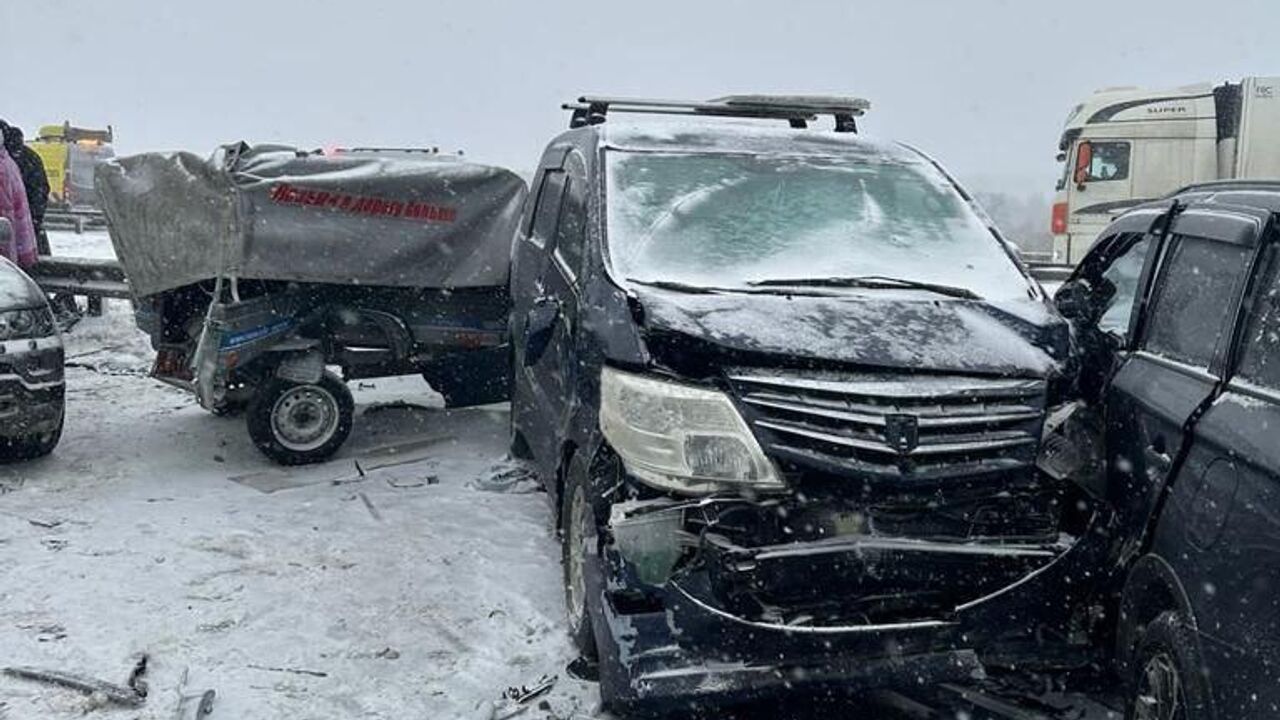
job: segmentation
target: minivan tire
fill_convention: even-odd
[[[259,387],[248,408],[246,420],[250,437],[261,452],[282,465],[300,465],[321,462],[333,455],[348,438],[353,425],[354,401],[350,391],[342,380],[332,373],[325,372],[318,382],[301,384],[279,378],[272,378]],[[325,414],[321,427],[317,428],[313,437],[306,436],[306,428],[295,428],[299,434],[292,438],[288,437],[288,424],[294,421],[286,416],[289,403],[308,403],[307,413],[317,410]],[[302,417],[299,422],[309,421],[309,417]]]
[[[1130,681],[1126,720],[1154,720],[1167,717],[1179,717],[1185,720],[1209,720],[1213,718],[1211,692],[1195,630],[1183,616],[1173,611],[1165,611],[1145,628],[1132,664],[1133,675]],[[1170,710],[1170,702],[1182,706],[1180,715]]]
[[[562,524],[562,565],[565,591],[566,613],[569,634],[582,656],[593,661],[598,658],[591,617],[589,596],[586,589],[586,562],[591,544],[598,542],[598,530],[589,490],[590,481],[585,467],[575,455],[566,470],[567,476],[560,501]]]

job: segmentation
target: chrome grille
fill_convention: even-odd
[[[843,375],[798,372],[786,374],[741,370],[728,375],[747,418],[767,452],[779,459],[824,470],[857,474],[926,477],[968,475],[1028,468],[1033,464],[1044,413],[1044,380],[944,375]]]

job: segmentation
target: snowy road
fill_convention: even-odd
[[[87,319],[68,337],[70,362],[67,434],[53,457],[38,462],[0,468],[0,664],[58,668],[122,682],[136,652],[150,654],[153,696],[141,711],[102,711],[100,717],[173,718],[179,678],[188,671],[188,691],[218,690],[218,718],[484,718],[504,688],[562,672],[571,655],[564,632],[557,552],[544,496],[522,485],[502,493],[483,485],[504,471],[506,413],[500,409],[455,412],[384,404],[387,399],[438,406],[438,398],[416,377],[360,383],[356,394],[363,415],[340,458],[321,466],[287,471],[272,466],[250,445],[241,420],[213,417],[180,393],[144,377],[150,351],[131,325],[126,306],[114,304],[105,318]],[[0,718],[77,717],[89,702],[73,693],[0,677]],[[595,704],[594,690],[562,679],[551,699],[558,715]],[[306,670],[308,674],[259,669],[255,666]]]

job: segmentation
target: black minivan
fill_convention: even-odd
[[[532,460],[558,510],[570,630],[585,655],[598,657],[603,701],[613,708],[720,703],[801,687],[842,693],[898,685],[973,679],[992,666],[1051,662],[1046,644],[1087,646],[1092,614],[1080,601],[1108,543],[1099,529],[1112,518],[1084,487],[1037,468],[1047,412],[1073,392],[1069,327],[972,199],[934,161],[913,148],[856,134],[865,101],[748,96],[694,103],[585,98],[572,105],[571,129],[550,142],[539,164],[512,254],[513,453]],[[627,112],[686,116],[626,123],[615,116]],[[808,128],[819,115],[835,118],[834,131]]]
[[[1280,717],[1280,239],[1276,226],[1280,203],[1280,183],[1225,182],[1191,186],[1168,199],[1132,210],[1110,225],[1057,296],[1058,306],[1076,325],[1083,354],[1080,378],[1085,398],[1103,416],[1108,501],[1117,511],[1115,545],[1105,569],[1113,569],[1115,661],[1129,688],[1129,718],[1240,719]]]

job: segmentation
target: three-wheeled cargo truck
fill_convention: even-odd
[[[317,462],[330,456],[345,442],[352,425],[353,401],[346,380],[419,373],[454,407],[502,401],[508,397],[507,286],[511,245],[527,187],[515,173],[429,152],[375,151],[306,152],[283,146],[250,146],[243,143],[224,146],[206,160],[189,153],[150,153],[120,158],[101,165],[96,178],[115,250],[130,280],[137,320],[157,351],[153,377],[194,392],[202,407],[219,414],[244,410],[251,439],[262,452],[284,465]]]

